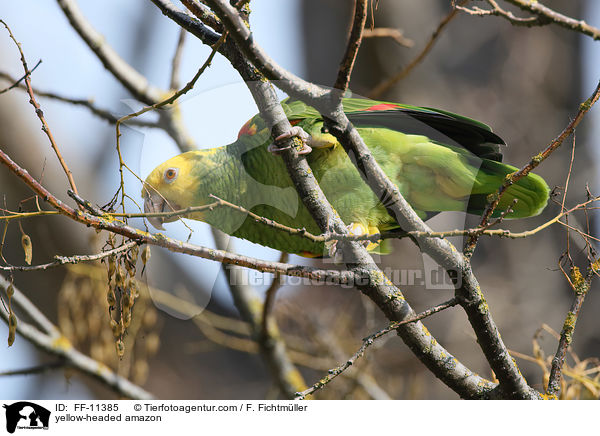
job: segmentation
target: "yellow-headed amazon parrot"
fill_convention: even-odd
[[[346,98],[343,102],[345,112],[358,131],[378,163],[418,214],[425,219],[442,211],[463,211],[480,215],[487,204],[487,196],[497,191],[507,174],[514,172],[517,168],[501,163],[500,145],[505,144],[486,124],[441,110],[364,99]],[[226,146],[183,153],[168,160],[153,170],[147,178],[142,192],[146,213],[176,210],[213,203],[213,195],[291,228],[303,228],[314,234],[320,234],[319,229],[297,194],[282,159],[275,156],[269,128],[257,114],[243,126],[236,141]],[[370,233],[396,228],[397,224],[365,183],[336,138],[324,129],[322,116],[313,108],[301,102],[288,99],[281,103],[293,127],[292,134],[300,136],[305,144],[303,151],[316,178],[331,204],[353,232]],[[328,253],[324,245],[261,223],[243,213],[229,208],[220,207],[187,216],[205,222],[231,235],[283,251],[308,256],[321,256]],[[547,204],[550,189],[539,175],[530,174],[508,188],[495,213],[499,213],[513,205],[507,219],[538,215]],[[148,220],[157,228],[162,228],[162,222],[175,221],[177,217],[166,219],[154,217]]]

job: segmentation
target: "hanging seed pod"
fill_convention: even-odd
[[[17,319],[14,313],[10,313],[9,318],[9,326],[8,343],[9,348],[14,343],[16,334],[17,323]]]
[[[107,258],[108,272],[108,277],[109,281],[110,281],[114,274],[116,269],[116,255],[112,255]]]
[[[133,302],[125,292],[122,299],[123,310],[127,309],[128,310],[132,307],[133,303]]]
[[[129,276],[129,277],[133,277],[135,274],[135,262],[133,262],[128,256],[124,258],[124,262],[123,262]]]
[[[117,266],[115,275],[115,279],[116,285],[120,287],[124,287],[124,274],[122,268],[119,266]]]
[[[124,342],[120,339],[118,340],[117,340],[115,344],[116,348],[117,355],[121,358],[123,357],[125,350]]]
[[[30,238],[27,234],[23,234],[21,239],[21,243],[24,251],[25,257],[25,262],[29,265],[31,265],[32,257],[32,243]]]
[[[10,300],[13,297],[14,293],[14,288],[12,284],[9,284],[9,285],[6,290],[7,295]]]
[[[129,327],[130,323],[131,323],[132,315],[130,311],[128,310],[124,312],[123,317],[123,324],[125,328]]]
[[[149,260],[151,256],[150,246],[149,245],[145,245],[142,251],[141,258],[144,265],[145,266]]]
[[[120,337],[121,333],[121,331],[119,323],[113,319],[111,319],[110,324],[111,329],[113,333],[113,336],[116,338]]]
[[[132,280],[130,284],[130,296],[134,298],[134,299],[138,298],[140,294],[139,291],[139,287],[136,280]]]
[[[135,266],[136,261],[137,262],[139,250],[139,246],[136,244],[131,248],[129,252],[131,261]]]
[[[107,302],[110,308],[114,308],[116,305],[116,299],[114,289],[115,288],[109,287],[107,294]]]

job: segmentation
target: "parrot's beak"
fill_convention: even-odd
[[[163,212],[170,209],[167,205],[165,199],[161,197],[158,193],[148,193],[144,197],[144,213],[158,213]],[[152,226],[159,230],[165,230],[162,224],[166,220],[162,217],[148,217],[146,218]]]

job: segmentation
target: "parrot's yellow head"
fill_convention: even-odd
[[[216,164],[210,159],[211,150],[191,151],[171,158],[155,168],[147,177],[142,188],[142,196],[144,200],[144,213],[157,213],[170,212],[183,209],[192,206],[201,206],[203,201],[200,194],[200,184],[207,179],[203,175],[211,172]],[[147,217],[148,221],[157,229],[164,229],[162,225],[165,222],[171,222],[177,220],[177,216],[169,217]],[[198,220],[202,219],[201,212],[185,216]]]

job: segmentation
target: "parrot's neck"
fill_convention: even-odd
[[[212,161],[216,164],[214,170],[210,172],[210,180],[204,180],[202,185],[211,191],[204,193],[205,198],[211,194],[236,205],[255,212],[262,216],[281,219],[285,221],[293,219],[298,214],[299,200],[295,190],[292,186],[282,159],[270,153],[265,144],[258,146],[239,140],[230,145],[210,150]],[[221,207],[215,209],[203,217],[204,221],[219,228],[227,233],[253,240],[252,234],[258,230],[253,227],[257,224],[240,226],[246,218],[246,214],[237,212],[229,208]]]

